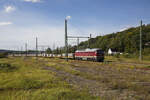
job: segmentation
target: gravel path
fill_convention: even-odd
[[[59,77],[68,83],[76,87],[77,87],[78,90],[86,89],[90,92],[89,93],[95,96],[99,96],[105,100],[149,100],[150,96],[149,94],[144,94],[146,93],[140,90],[136,90],[139,91],[141,92],[138,92],[131,90],[126,86],[129,82],[129,87],[132,83],[132,87],[133,85],[137,85],[136,86],[132,88],[139,89],[136,87],[141,87],[141,85],[144,89],[148,89],[146,91],[150,90],[150,77],[149,79],[150,74],[150,70],[135,68],[127,68],[121,67],[121,69],[118,69],[115,67],[117,63],[114,64],[114,66],[109,66],[109,64],[101,64],[94,62],[75,61],[71,61],[68,63],[66,63],[62,60],[56,61],[51,60],[53,61],[45,61],[45,63],[49,63],[52,62],[52,64],[55,63],[57,63],[53,66],[45,66],[44,69],[46,70],[50,70],[56,73],[56,76]],[[69,71],[72,70],[77,71],[82,74],[73,74],[73,73]],[[67,70],[63,69],[66,67],[70,69]],[[55,66],[59,66],[61,68],[55,68]],[[126,64],[124,63],[119,63],[119,65],[122,64]],[[85,76],[88,75],[88,77]],[[96,79],[95,77],[96,75]],[[125,88],[124,86],[125,84]]]
[[[134,94],[126,90],[124,91],[116,90],[112,90],[107,88],[103,88],[105,87],[104,84],[101,84],[97,81],[84,78],[79,76],[73,75],[64,71],[55,69],[56,68],[50,67],[44,67],[45,70],[50,70],[54,72],[55,72],[57,77],[60,77],[67,82],[72,85],[74,85],[78,87],[78,90],[87,89],[89,90],[89,93],[95,96],[99,96],[104,99],[107,100],[112,100],[112,98],[113,96],[113,99],[118,100],[136,100],[133,98],[132,97]]]

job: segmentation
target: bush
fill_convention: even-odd
[[[145,60],[148,60],[149,62],[150,58],[150,54],[149,56],[143,56],[144,61]]]
[[[5,72],[9,72],[14,70],[15,68],[16,70],[16,67],[9,65],[11,64],[5,63],[0,63],[0,71]]]
[[[147,48],[143,49],[143,55],[149,55],[150,57],[150,48]]]
[[[114,55],[114,57],[119,58],[120,58],[120,54],[118,53]]]
[[[133,55],[131,54],[126,53],[122,55],[124,58],[133,58]]]
[[[27,90],[30,89],[37,89],[41,88],[44,84],[44,82],[41,82],[37,80],[27,78],[23,78],[22,80],[21,78],[21,84],[20,82],[21,86],[20,88]]]
[[[9,53],[4,52],[6,53],[0,53],[0,58],[6,58],[8,54]]]

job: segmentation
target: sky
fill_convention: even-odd
[[[64,46],[64,36],[65,32],[64,27],[64,21],[67,16],[68,24],[68,35],[75,36],[89,36],[91,33],[93,38],[99,35],[103,35],[124,30],[130,27],[135,27],[139,25],[141,20],[143,20],[143,23],[146,24],[150,23],[150,0],[0,0],[0,49],[7,49],[18,50],[22,47],[24,48],[25,43],[29,44],[28,45],[28,49],[35,49],[35,38],[38,37],[38,44],[48,46],[52,48],[56,48],[58,46]],[[69,40],[69,44],[76,44],[76,40]],[[83,39],[79,41],[84,41]]]

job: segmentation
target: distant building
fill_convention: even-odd
[[[110,48],[109,48],[108,51],[108,55],[114,55],[120,53],[115,50]]]
[[[148,43],[145,43],[145,46],[150,46],[150,42],[146,42]]]

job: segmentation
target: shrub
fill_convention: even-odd
[[[4,52],[6,53],[0,53],[0,58],[6,58],[8,54],[9,53]]]
[[[28,90],[29,89],[36,89],[41,88],[44,84],[44,83],[37,80],[27,78],[23,78],[22,80],[21,78],[21,82],[20,85],[21,83],[21,88]]]
[[[0,63],[0,71],[5,72],[9,72],[14,70],[15,68],[16,70],[16,67],[9,65],[11,64],[5,63]]]
[[[112,81],[111,89],[112,88],[113,89],[117,89],[121,90],[129,88],[128,87],[128,83],[126,82],[116,81]]]
[[[120,58],[120,54],[118,53],[114,55],[114,57],[119,58]]]
[[[122,55],[124,58],[133,58],[133,55],[131,54],[126,53]]]
[[[150,55],[150,48],[147,48],[143,49],[143,54],[146,55]]]

